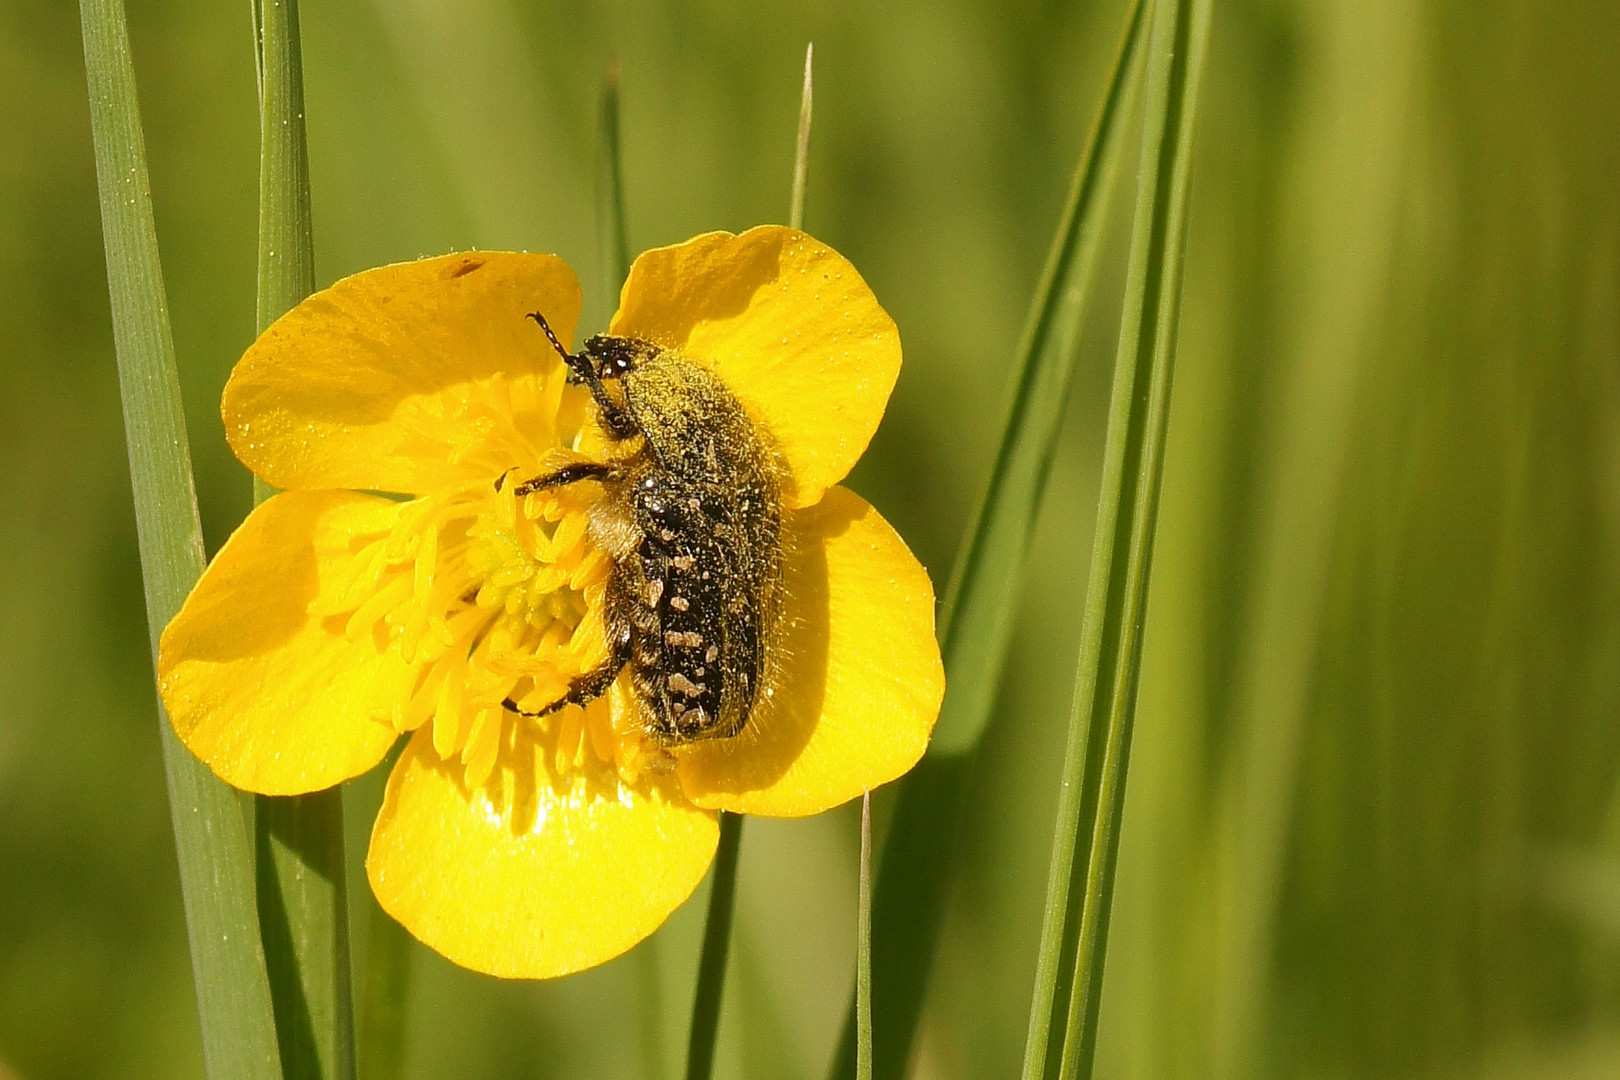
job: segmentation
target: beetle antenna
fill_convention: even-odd
[[[573,368],[572,357],[562,345],[550,326],[541,312],[536,311],[528,313],[527,317],[535,321],[544,332],[551,344],[569,367]]]

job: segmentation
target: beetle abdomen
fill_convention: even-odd
[[[634,556],[618,562],[620,602],[632,608],[632,678],[651,736],[671,744],[735,735],[745,725],[768,673],[780,573],[780,489],[771,455],[736,399],[712,375],[667,352],[624,376],[626,406],[647,440],[626,473],[624,490],[642,540]]]

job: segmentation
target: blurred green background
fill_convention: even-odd
[[[1101,1077],[1610,1077],[1620,1072],[1620,4],[1598,0],[1219,0],[1202,100],[1185,303],[1143,682],[1102,1016]],[[816,43],[816,118],[806,224],[857,263],[902,328],[907,365],[882,431],[851,482],[897,525],[942,585],[994,439],[1014,345],[1120,24],[1121,2],[534,3],[527,0],[307,0],[302,7],[319,282],[383,262],[473,246],[556,250],[581,271],[589,326],[604,323],[593,199],[596,93],[610,52],[623,59],[626,188],[633,249],[786,217],[802,48]],[[201,1077],[201,1059],[157,733],[112,349],[76,10],[59,0],[6,0],[0,24],[0,1078]],[[1013,1076],[1021,1053],[1090,531],[1124,242],[1116,228],[1044,514],[1005,690],[977,777],[966,852],[914,1065],[918,1078]],[[216,405],[228,368],[253,336],[257,128],[248,3],[131,0],[130,15],[152,178],[206,532],[215,547],[250,505],[248,476],[226,453]],[[407,1069],[412,1077],[675,1077],[682,1055],[702,911],[702,893],[645,946],[606,967],[551,984],[499,984],[415,951]],[[719,1069],[723,1077],[821,1077],[853,978],[856,818],[847,809],[811,821],[747,825]],[[360,857],[376,782],[351,792],[352,857]],[[1118,212],[1133,193],[1134,157],[1123,167]]]

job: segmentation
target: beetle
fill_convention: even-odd
[[[569,369],[568,381],[588,387],[609,446],[608,461],[572,462],[513,486],[515,497],[594,480],[605,492],[590,510],[589,536],[612,560],[603,609],[609,655],[600,665],[576,677],[561,698],[535,711],[522,710],[510,696],[502,704],[523,716],[543,716],[570,704],[583,705],[605,693],[627,666],[643,730],[654,743],[667,747],[734,736],[742,731],[769,682],[781,605],[783,468],[765,436],[721,379],[680,352],[643,339],[602,334],[588,338],[579,354],[566,351],[540,312],[529,313]]]

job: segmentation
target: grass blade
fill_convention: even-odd
[[[1137,0],[1130,10],[1111,79],[1075,177],[1019,349],[1016,382],[995,463],[947,589],[941,627],[949,687],[929,753],[951,756],[975,748],[989,718],[1012,629],[1016,592],[1077,358],[1075,349],[1100,250],[1107,198],[1115,175],[1123,121],[1133,102],[1145,2]]]
[[[359,1013],[359,1035],[357,1051],[357,1072],[366,1080],[399,1080],[404,1074],[407,1021],[407,1000],[410,975],[411,936],[403,927],[374,903],[370,912],[362,1003]]]
[[[903,781],[877,873],[873,898],[874,1076],[897,1079],[906,1067],[955,865],[956,847],[975,750],[989,717],[1010,639],[1018,585],[1077,358],[1075,347],[1091,290],[1126,117],[1130,111],[1139,74],[1144,2],[1136,0],[1130,9],[1103,100],[1079,162],[1017,355],[1013,389],[996,458],[955,566],[939,622],[948,688],[929,754]],[[852,1003],[830,1074],[839,1080],[852,1077],[855,1065],[855,1017]]]
[[[256,20],[255,54],[259,72],[261,173],[260,177],[257,321],[260,332],[315,290],[309,176],[297,0],[273,0],[252,5]]]
[[[1048,1076],[1090,1078],[1094,1056],[1111,899],[1138,683],[1175,350],[1196,99],[1207,37],[1212,0],[1160,0],[1154,8],[1145,100],[1142,161],[1079,660],[1023,1076],[1027,1080]],[[1066,1014],[1059,1045],[1051,1026],[1059,1008]],[[1077,841],[1086,829],[1087,844],[1082,857]],[[1061,1046],[1054,1071],[1051,1051]]]
[[[857,1043],[856,1054],[856,1080],[871,1080],[873,1067],[872,1054],[871,981],[870,953],[871,947],[871,792],[865,792],[862,802],[858,907],[856,988]]]
[[[355,1076],[352,1002],[341,788],[299,796],[256,799],[257,886],[263,939],[283,1065],[288,1077],[315,1080],[351,1080]],[[255,53],[259,84],[261,145],[257,317],[260,332],[315,289],[309,183],[297,1],[252,4],[255,21]],[[256,502],[270,493],[255,479]]]
[[[81,0],[80,9],[113,324],[151,644],[155,658],[159,633],[180,606],[204,566],[204,557],[174,352],[152,212],[148,172],[122,0]],[[253,900],[251,863],[238,795],[182,747],[159,703],[160,729],[208,1075],[216,1080],[272,1080],[281,1074],[268,986]]]
[[[808,172],[810,142],[813,114],[813,43],[809,43],[806,52],[798,125],[789,219],[789,224],[792,228],[801,229],[803,224]]]
[[[721,812],[720,832],[701,952],[688,1049],[686,1080],[709,1080],[711,1075],[729,946],[735,895],[735,882],[743,818],[739,815]]]
[[[623,188],[619,119],[621,71],[618,59],[614,57],[609,60],[604,79],[600,103],[597,184],[598,253],[603,275],[602,302],[608,305],[610,316],[629,271],[630,262]]]
[[[325,1080],[354,1078],[353,1023],[342,824],[342,788],[335,787],[301,796],[257,798],[255,815],[260,920],[283,1065],[286,1077]]]
[[[414,938],[373,899],[368,889],[363,891],[361,902],[366,908],[366,939],[362,982],[357,993],[355,1069],[364,1080],[399,1080],[405,1073],[408,1003]],[[392,748],[373,774],[349,788],[363,817],[370,820],[380,808],[387,776],[391,773],[404,747],[403,739]]]
[[[735,893],[735,881],[743,818],[724,811],[720,816],[720,835],[707,914],[689,1038],[687,1080],[709,1080],[722,999]],[[798,131],[790,221],[795,229],[803,225],[804,178],[807,174],[811,115],[812,74],[811,51],[807,49]]]

